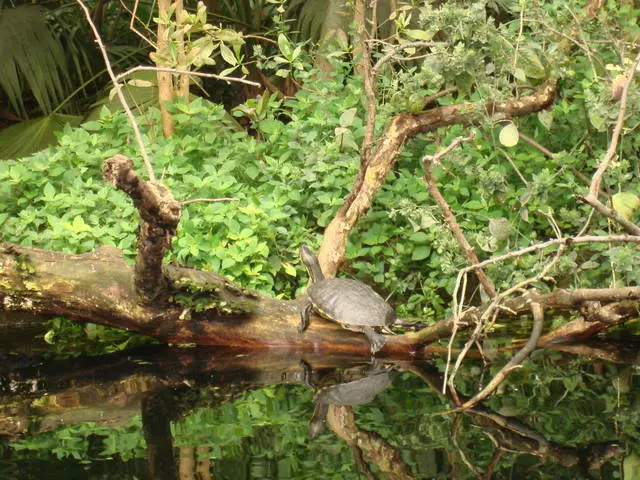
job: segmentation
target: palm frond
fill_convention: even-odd
[[[25,91],[30,91],[43,112],[49,113],[57,106],[70,84],[66,60],[63,49],[45,21],[46,10],[36,5],[22,5],[15,8],[2,8],[0,16],[0,76],[0,88],[5,91],[13,108],[17,114],[23,117],[27,116],[23,98]]]
[[[47,116],[24,121],[5,129],[0,132],[0,159],[13,159],[22,157],[43,149],[58,142],[57,141],[56,132],[61,131],[68,123],[72,126],[76,126],[80,124],[83,117],[60,114],[52,114]]]

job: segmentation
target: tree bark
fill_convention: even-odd
[[[175,131],[175,126],[170,114],[166,108],[166,103],[174,100],[174,90],[173,86],[172,73],[159,71],[157,73],[158,90],[163,132],[165,138],[170,137]],[[166,67],[161,58],[169,58],[168,47],[168,32],[165,25],[158,24],[157,35],[157,49],[155,62],[158,67]],[[168,11],[171,4],[171,0],[158,0],[158,10],[160,18],[167,18]]]

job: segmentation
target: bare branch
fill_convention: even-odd
[[[131,16],[131,20],[130,23],[129,28],[144,41],[150,45],[154,50],[157,49],[157,46],[143,34],[143,33],[136,29],[135,24],[135,20],[138,19],[137,14],[137,9],[139,4],[139,0],[135,0],[133,10],[129,9],[129,8],[123,0],[119,0],[121,5]],[[154,33],[148,28],[145,24],[145,28],[151,33]]]
[[[628,97],[628,92],[636,71],[640,62],[640,50],[626,74],[627,78],[623,88],[621,97],[618,117],[611,139],[608,149],[596,172],[593,176],[588,196],[597,201],[597,196],[600,189],[602,178],[611,161],[615,155],[619,139],[622,129],[624,123]]]
[[[226,202],[232,202],[239,201],[239,198],[231,197],[233,198],[204,198],[192,199],[180,202],[180,205],[184,206],[187,205],[198,202],[207,202],[211,203]]]
[[[260,86],[260,83],[241,78],[222,76],[214,74],[198,72],[167,67],[147,66],[137,66],[117,75],[115,78],[118,81],[131,74],[138,71],[147,71],[164,72],[187,75],[191,76],[217,79],[228,83],[235,82],[255,86]]]
[[[526,297],[522,295],[505,300],[499,311],[503,316],[515,316],[527,311],[531,302],[538,302],[547,310],[573,310],[590,301],[607,302],[632,301],[637,309],[640,298],[640,287],[620,287],[616,288],[590,289],[579,289],[573,290],[557,289],[547,294],[531,294]],[[446,337],[450,336],[456,322],[462,327],[466,327],[480,317],[490,308],[492,304],[479,307],[474,307],[467,310],[457,318],[453,315],[447,319],[439,321],[418,332],[389,338],[387,343],[407,343],[415,345],[424,345]]]
[[[530,246],[513,252],[488,259],[477,264],[466,267],[459,272],[459,277],[466,273],[485,266],[521,256],[556,245],[563,244],[569,246],[573,244],[592,243],[623,243],[627,242],[636,243],[640,243],[640,238],[635,236],[623,235],[609,235],[603,236],[590,235],[558,238]]]
[[[105,65],[115,90],[124,110],[130,121],[142,157],[150,180],[156,182],[154,171],[145,148],[141,133],[135,118],[125,99],[124,95],[111,66],[106,50],[98,31],[92,20],[90,12],[82,0],[75,0],[83,11],[93,33],[95,37],[95,40],[104,59]]]
[[[614,210],[609,208],[603,204],[596,198],[589,194],[585,196],[576,195],[577,198],[590,205],[604,216],[613,220],[619,224],[628,233],[636,236],[640,235],[640,227],[620,215]]]
[[[548,149],[530,137],[526,135],[519,131],[519,137],[524,141],[533,147],[537,149],[549,158],[554,158],[554,154]]]
[[[411,42],[400,45],[395,45],[391,46],[390,50],[377,61],[372,70],[374,81],[377,76],[380,70],[384,65],[386,63],[392,59],[397,55],[399,51],[409,48],[434,47],[435,43],[433,42],[418,41],[414,42]]]
[[[397,116],[387,126],[385,134],[381,138],[378,147],[370,157],[368,166],[361,181],[356,180],[349,194],[331,222],[325,229],[325,233],[318,257],[325,275],[334,276],[344,260],[348,235],[359,219],[370,208],[373,197],[383,183],[385,178],[397,159],[402,146],[406,140],[419,134],[433,131],[441,127],[454,124],[468,125],[480,123],[486,119],[486,112],[490,115],[499,115],[503,118],[522,116],[546,108],[553,102],[556,92],[556,84],[551,82],[540,85],[533,94],[506,101],[465,102],[453,105],[440,106],[417,114],[404,113]],[[484,109],[479,108],[483,104]]]
[[[431,174],[431,164],[437,162],[444,155],[450,152],[464,141],[469,141],[472,137],[457,137],[450,145],[436,155],[423,157],[422,161],[424,173],[424,179],[431,194],[438,205],[445,220],[464,252],[470,264],[474,265],[480,263],[474,249],[469,243],[463,233],[450,207],[439,190]],[[476,275],[483,286],[486,293],[492,297],[496,295],[496,289],[492,282],[482,270],[476,269]]]

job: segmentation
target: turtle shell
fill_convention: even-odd
[[[349,279],[334,278],[325,279],[311,285],[307,291],[310,300],[315,310],[324,317],[342,324],[346,328],[359,331],[364,327],[382,327],[392,325],[397,318],[395,312],[380,295],[367,285],[359,281]]]

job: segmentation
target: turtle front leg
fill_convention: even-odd
[[[382,335],[377,332],[371,327],[363,327],[363,332],[369,340],[371,345],[371,354],[374,355],[378,351],[384,346],[386,342],[386,338]]]
[[[307,328],[309,324],[309,315],[313,307],[312,303],[308,303],[301,309],[300,316],[301,320],[299,325],[298,327],[298,331],[299,333],[303,333]]]

